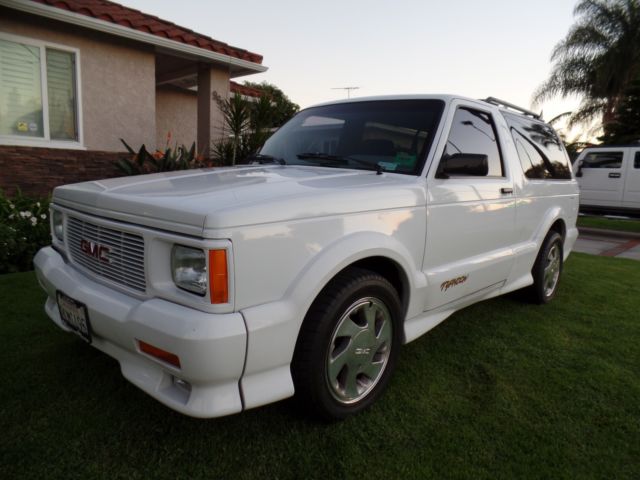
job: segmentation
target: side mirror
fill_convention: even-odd
[[[583,160],[580,160],[578,163],[578,169],[575,175],[578,178],[583,176],[582,170],[583,164],[584,163]]]
[[[452,155],[446,155],[441,159],[436,176],[436,178],[448,178],[452,175],[469,176],[487,176],[488,172],[488,156],[484,154],[457,153]]]

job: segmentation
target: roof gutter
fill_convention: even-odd
[[[163,49],[177,52],[202,59],[233,66],[248,73],[257,73],[267,71],[268,67],[249,61],[168,39],[137,30],[61,9],[26,0],[0,0],[0,5],[9,8],[47,18],[76,25],[109,34],[156,46]]]

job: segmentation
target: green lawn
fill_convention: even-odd
[[[43,297],[32,273],[0,276],[1,389],[0,394],[0,470],[2,478],[158,478],[359,479],[433,478],[640,479],[640,263],[630,260],[571,254],[557,299],[548,306],[526,305],[511,297],[496,299],[463,310],[403,350],[396,375],[385,397],[369,411],[341,423],[325,425],[308,420],[290,400],[225,418],[203,421],[179,415],[148,397],[121,377],[117,363],[72,335],[58,330],[45,316],[42,309]]]
[[[631,219],[627,220],[623,219],[615,219],[597,216],[578,216],[577,226],[582,227],[595,228],[631,232],[640,233],[640,219]]]

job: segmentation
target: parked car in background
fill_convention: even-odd
[[[630,145],[592,147],[584,149],[579,156],[573,166],[580,188],[580,209],[586,211],[602,211],[640,214],[640,144]]]
[[[118,360],[124,376],[147,393],[177,411],[200,418],[228,415],[298,394],[304,406],[325,418],[342,418],[368,407],[382,394],[396,365],[400,347],[428,332],[455,311],[479,301],[524,288],[536,303],[550,302],[556,294],[563,265],[577,237],[578,190],[564,146],[552,128],[533,113],[492,98],[483,101],[453,96],[414,95],[355,99],[316,106],[301,111],[270,138],[249,166],[176,172],[74,184],[54,189],[52,205],[52,244],[34,258],[38,280],[47,293],[46,312],[61,329],[71,331]]]

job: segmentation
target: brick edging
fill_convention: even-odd
[[[614,230],[589,227],[578,227],[579,233],[583,234],[599,236],[612,237],[627,239],[640,239],[640,233]]]

